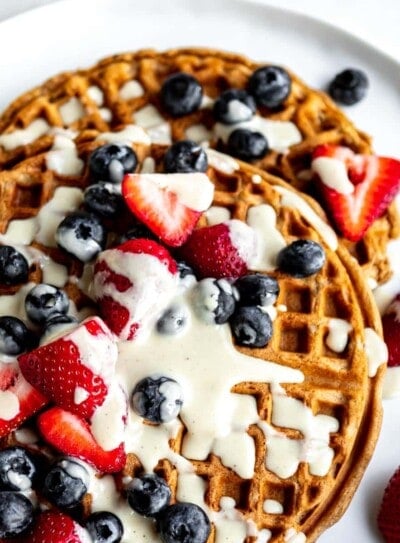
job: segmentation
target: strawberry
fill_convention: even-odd
[[[388,367],[400,366],[400,294],[398,294],[385,313],[382,318],[384,338],[388,348],[389,357],[388,358]]]
[[[117,348],[112,334],[99,317],[91,317],[70,332],[19,357],[21,371],[28,382],[45,396],[61,407],[70,411],[84,418],[90,418],[98,407],[103,403],[114,374],[115,365],[117,358]]]
[[[400,518],[399,514],[400,508],[400,468],[398,468],[390,480],[385,490],[377,520],[378,526],[386,542],[387,543],[400,543]]]
[[[122,193],[129,208],[135,215],[144,224],[166,244],[175,247],[182,245],[186,240],[193,230],[203,212],[211,205],[214,191],[214,186],[205,174],[200,173],[180,174],[127,174],[124,178],[122,185]]]
[[[139,238],[130,240],[115,248],[100,253],[94,268],[93,291],[94,296],[99,305],[101,314],[112,331],[122,339],[130,340],[137,336],[138,332],[154,323],[159,314],[170,302],[177,286],[177,264],[166,249],[155,241]]]
[[[231,220],[215,225],[196,229],[186,243],[180,250],[180,254],[187,263],[192,266],[198,276],[202,278],[209,277],[219,278],[226,277],[237,278],[247,273],[251,261],[256,255],[256,235],[253,229],[243,222],[238,220]]]
[[[66,455],[78,458],[86,462],[102,473],[112,473],[120,471],[124,467],[126,460],[126,454],[122,443],[114,449],[107,451],[101,447],[94,438],[89,425],[85,420],[74,414],[58,407],[53,407],[39,415],[37,422],[38,428],[45,440],[56,449]]]
[[[70,517],[61,512],[53,510],[40,512],[32,528],[24,540],[27,543],[89,543],[91,539],[87,531]]]
[[[338,229],[344,237],[352,241],[360,240],[370,225],[381,216],[395,196],[400,187],[400,161],[390,158],[355,154],[350,148],[326,144],[317,147],[313,152],[312,170],[317,174],[321,191],[326,207]]]
[[[6,436],[8,433],[17,428],[27,419],[41,408],[47,403],[47,399],[38,391],[28,383],[22,374],[17,362],[4,363],[0,361],[0,437]]]

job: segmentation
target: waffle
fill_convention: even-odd
[[[218,146],[221,142],[210,132],[215,122],[209,107],[205,107],[187,116],[176,119],[165,113],[160,106],[159,90],[166,77],[172,73],[182,71],[192,74],[199,80],[206,96],[212,99],[228,88],[242,88],[246,86],[249,76],[259,65],[242,56],[206,49],[178,49],[160,53],[150,50],[117,55],[104,59],[90,69],[60,74],[15,100],[0,117],[0,134],[8,134],[31,125],[34,120],[43,119],[51,126],[67,126],[79,131],[90,128],[102,131],[119,128],[135,122],[149,124],[146,128],[153,133],[153,137],[166,143],[170,137],[174,140],[196,137],[210,140],[211,146]],[[372,152],[370,137],[357,129],[326,94],[310,88],[291,72],[292,88],[290,96],[278,110],[260,109],[257,114],[272,120],[291,121],[300,129],[303,141],[290,146],[288,152],[274,151],[253,164],[284,179],[300,190],[313,191],[309,181],[310,155],[317,145],[327,143],[348,146],[356,152],[368,154]],[[393,204],[385,214],[370,227],[362,240],[357,243],[345,241],[350,252],[357,258],[367,277],[381,284],[391,276],[391,269],[386,256],[387,241],[400,236],[400,223],[396,208]],[[46,127],[41,126],[38,133],[42,136],[29,143],[12,149],[0,148],[0,165],[8,169],[18,160],[51,146],[51,137],[44,135]],[[161,113],[162,119],[145,120],[136,113],[150,104],[156,112]],[[193,127],[202,128],[194,137]],[[132,86],[132,80],[140,83],[140,87]],[[154,123],[161,125],[155,128]]]
[[[298,192],[273,175],[210,150],[208,175],[215,185],[213,207],[223,208],[233,219],[246,220],[249,209],[260,204],[272,205],[277,217],[277,229],[288,243],[299,238],[311,239],[323,244],[327,259],[323,270],[314,276],[298,279],[274,270],[270,273],[279,280],[280,289],[273,337],[267,347],[253,349],[236,346],[237,352],[275,363],[292,371],[300,370],[304,375],[304,382],[283,384],[278,392],[267,384],[243,381],[231,389],[244,397],[253,396],[257,401],[258,423],[249,425],[248,434],[256,445],[254,477],[246,478],[240,476],[213,452],[204,460],[192,460],[190,469],[186,474],[190,481],[204,489],[201,505],[206,508],[214,525],[208,543],[216,543],[221,525],[232,524],[234,530],[244,530],[243,540],[247,543],[258,541],[282,542],[287,541],[314,541],[324,529],[336,522],[346,509],[372,454],[379,431],[381,419],[381,382],[385,366],[380,366],[374,376],[369,377],[369,365],[365,347],[367,327],[381,336],[380,319],[360,268],[340,241],[336,247],[336,236],[324,220],[324,214],[314,201]],[[35,218],[52,199],[58,186],[83,188],[89,183],[87,167],[82,175],[66,177],[46,168],[45,153],[27,159],[13,169],[0,172],[1,232],[5,234],[12,220]],[[314,475],[309,462],[302,460],[291,475],[280,476],[265,461],[274,437],[295,442],[304,438],[299,426],[274,421],[275,400],[283,399],[296,402],[297,409],[309,408],[309,416],[334,423],[327,437],[332,459],[324,475]],[[85,499],[83,516],[98,508],[100,494],[108,493],[117,513],[134,521],[124,541],[131,541],[152,532],[151,522],[125,513],[116,488],[123,494],[123,482],[143,470],[143,458],[132,447],[125,470],[113,483],[110,475],[95,480],[97,485]],[[68,279],[64,288],[79,311],[94,304],[81,289],[84,270],[81,263],[59,250],[34,241],[28,245],[67,268]],[[168,458],[160,458],[153,468],[168,481],[175,499],[182,500],[178,463]],[[327,346],[330,319],[343,319],[351,325],[346,347],[339,353]],[[77,153],[86,163],[90,152],[101,143],[101,133],[85,129],[76,140]],[[165,146],[134,147],[142,160],[151,157],[157,171],[161,171]],[[181,456],[186,430],[181,422],[169,442],[170,450]],[[43,281],[43,257],[31,266],[30,282]],[[282,507],[277,514],[264,506],[267,500]],[[129,214],[118,222],[121,231],[129,227]],[[223,510],[228,500],[229,505],[235,504],[235,517]],[[3,286],[0,294],[18,294],[17,287],[7,289]],[[19,432],[2,441],[8,443],[18,442]],[[309,209],[307,216],[297,208],[299,201]],[[212,215],[204,214],[199,224],[205,226]]]

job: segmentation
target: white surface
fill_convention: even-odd
[[[245,4],[236,0],[137,1],[121,0],[63,0],[49,6],[29,12],[4,22],[0,27],[0,110],[19,93],[59,71],[86,65],[105,55],[124,50],[153,46],[160,48],[182,45],[207,45],[243,52],[257,59],[287,64],[313,86],[324,86],[337,71],[351,65],[363,68],[369,73],[371,87],[367,100],[347,111],[360,127],[374,134],[376,148],[382,153],[399,156],[398,131],[400,124],[400,66],[393,60],[364,43],[339,30],[303,16],[287,13],[258,4]],[[376,453],[358,492],[344,518],[320,538],[320,543],[354,542],[377,543],[381,540],[374,527],[377,510],[386,481],[400,462],[400,433],[399,400],[386,401],[383,431]],[[272,0],[274,4],[288,6],[338,23],[389,50],[391,54],[400,58],[400,11],[395,0],[381,0],[378,4],[361,0],[317,1]],[[44,0],[0,0],[0,19],[28,6],[43,4]]]

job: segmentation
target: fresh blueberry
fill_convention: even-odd
[[[244,90],[240,89],[230,89],[223,92],[214,103],[213,109],[213,113],[216,120],[225,124],[233,124],[250,120],[256,111],[256,105],[253,97]]]
[[[189,276],[195,276],[194,270],[185,262],[183,261],[177,261],[177,266],[180,279],[184,279]]]
[[[174,117],[179,117],[193,112],[198,109],[201,103],[203,94],[202,88],[199,82],[192,76],[186,73],[181,72],[169,76],[164,82],[161,89],[161,101],[166,111]]]
[[[362,100],[366,94],[369,86],[369,82],[367,76],[363,71],[357,69],[349,68],[337,74],[330,84],[328,90],[329,94],[335,101],[345,105],[352,105]]]
[[[259,132],[253,131],[246,129],[235,129],[229,136],[227,146],[228,153],[235,157],[245,161],[250,161],[260,159],[264,157],[268,153],[269,149],[268,143],[264,135]]]
[[[62,290],[52,285],[41,283],[32,288],[27,295],[25,299],[25,309],[27,314],[31,321],[39,324],[43,323],[51,317],[52,315],[61,313],[64,314],[68,311],[69,305],[69,300],[67,294]]]
[[[33,506],[29,499],[20,493],[11,491],[0,491],[0,538],[10,538],[18,536],[22,534],[29,528],[33,521]]]
[[[76,212],[67,216],[59,225],[57,229],[55,238],[59,246],[83,262],[87,262],[93,259],[104,248],[106,240],[106,232],[101,222],[95,215],[84,212]]]
[[[28,278],[29,266],[25,257],[18,251],[14,247],[5,245],[0,247],[0,283],[7,285],[12,285],[20,283],[27,282]]]
[[[122,235],[120,239],[120,243],[123,243],[131,239],[136,239],[140,238],[149,239],[157,241],[158,239],[151,230],[146,227],[143,223],[138,222],[138,223],[132,226]]]
[[[279,285],[276,279],[272,277],[258,273],[254,273],[243,276],[237,280],[234,285],[239,294],[239,304],[247,306],[255,305],[260,306],[266,306],[274,303],[279,293]]]
[[[3,490],[25,491],[31,488],[37,475],[37,467],[33,457],[26,449],[18,446],[13,446],[0,451],[0,488]]]
[[[257,306],[242,306],[237,308],[230,321],[231,329],[236,342],[240,345],[252,347],[264,347],[268,343],[272,336],[273,330],[271,318],[267,313],[263,311]]]
[[[165,480],[155,474],[146,474],[144,475],[133,479],[127,489],[127,497],[130,507],[139,514],[147,517],[151,517],[155,516],[166,507],[168,506],[171,498],[171,491]]]
[[[193,302],[196,312],[203,321],[210,324],[222,324],[228,321],[235,309],[235,292],[232,288],[231,284],[225,279],[206,278],[198,282],[193,291]]]
[[[164,168],[167,173],[180,173],[203,172],[207,171],[208,163],[207,156],[205,151],[199,144],[189,140],[182,140],[184,141],[179,141],[170,146],[165,155],[164,160]]]
[[[66,329],[71,327],[79,321],[71,315],[68,315],[64,313],[53,313],[46,320],[44,324],[44,328],[45,334],[52,334],[63,329]]]
[[[32,333],[20,319],[12,316],[0,316],[0,353],[13,356],[13,355],[17,355],[29,349],[32,345]]]
[[[291,79],[286,70],[278,66],[265,66],[256,70],[251,76],[248,83],[248,92],[254,97],[257,104],[263,106],[270,108],[275,108],[281,105],[289,95],[291,91]]]
[[[84,203],[87,210],[106,218],[115,218],[119,213],[123,207],[123,199],[121,194],[112,190],[112,185],[100,182],[89,186],[85,191],[84,196]]]
[[[106,511],[99,511],[91,514],[87,519],[84,525],[91,537],[92,543],[119,543],[124,535],[124,529],[121,520],[113,513]]]
[[[44,480],[42,491],[48,500],[58,507],[63,508],[69,508],[78,506],[88,489],[89,483],[89,473],[83,465],[70,459],[60,459],[51,469],[47,474]]]
[[[210,531],[210,522],[205,512],[198,506],[194,504],[182,502],[171,505],[164,509],[157,518],[157,527],[164,543],[205,543],[209,537]]]
[[[183,402],[182,395],[182,390],[179,384],[174,380],[170,378],[161,376],[154,376],[152,377],[147,377],[138,382],[133,392],[132,399],[133,408],[135,412],[145,419],[155,423],[166,423],[175,419],[179,414]]]
[[[295,277],[306,277],[314,274],[320,271],[324,265],[326,258],[325,253],[320,244],[311,240],[300,239],[290,244],[279,252],[277,258],[277,264],[279,269],[283,272]]]
[[[100,181],[109,182],[117,184],[121,183],[123,178],[126,173],[130,173],[134,171],[138,162],[136,154],[129,146],[120,144],[110,143],[97,148],[90,156],[89,161],[89,170],[92,181]]]
[[[159,333],[167,335],[173,335],[177,334],[182,331],[185,327],[188,321],[189,315],[187,310],[184,306],[176,304],[170,307],[163,313],[159,319],[156,324],[156,328]]]

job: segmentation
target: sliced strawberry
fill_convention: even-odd
[[[393,367],[400,366],[400,293],[391,304],[383,316],[382,319],[384,338],[388,348],[388,366]]]
[[[187,263],[192,266],[198,276],[202,278],[209,277],[219,278],[226,277],[237,278],[247,273],[251,262],[256,253],[256,235],[253,229],[243,222],[238,220],[231,220],[223,223],[195,230],[184,246],[180,250],[180,254]]]
[[[17,361],[8,363],[0,362],[0,437],[6,436],[8,433],[17,428],[27,419],[35,413],[47,403],[47,398],[29,384],[23,376]]]
[[[128,206],[133,213],[141,221],[166,244],[174,247],[182,245],[186,240],[193,230],[201,215],[212,203],[214,187],[205,174],[197,173],[193,174],[126,174],[122,184],[122,193]]]
[[[399,190],[400,186],[400,161],[390,158],[366,155],[357,155],[349,148],[326,144],[317,147],[313,154],[312,169],[318,175],[320,189],[327,208],[337,228],[345,238],[354,241],[360,240],[370,225],[382,215]]]
[[[91,317],[69,333],[35,349],[31,352],[19,356],[19,362],[22,373],[30,384],[59,406],[85,418],[90,418],[94,412],[104,401],[114,374],[117,357],[117,348],[112,334],[105,324],[97,317]]]
[[[24,539],[25,543],[88,543],[91,539],[88,532],[70,517],[63,513],[53,510],[49,510],[40,513],[30,531]]]
[[[115,449],[107,451],[100,447],[94,438],[89,425],[86,421],[74,414],[55,406],[39,415],[37,423],[38,428],[46,441],[55,448],[64,454],[75,457],[87,462],[100,472],[107,473],[112,473],[120,471],[124,467],[126,460],[126,454],[122,443]]]
[[[390,480],[385,490],[377,520],[379,529],[384,537],[386,543],[400,543],[400,474],[400,469],[399,467]]]

